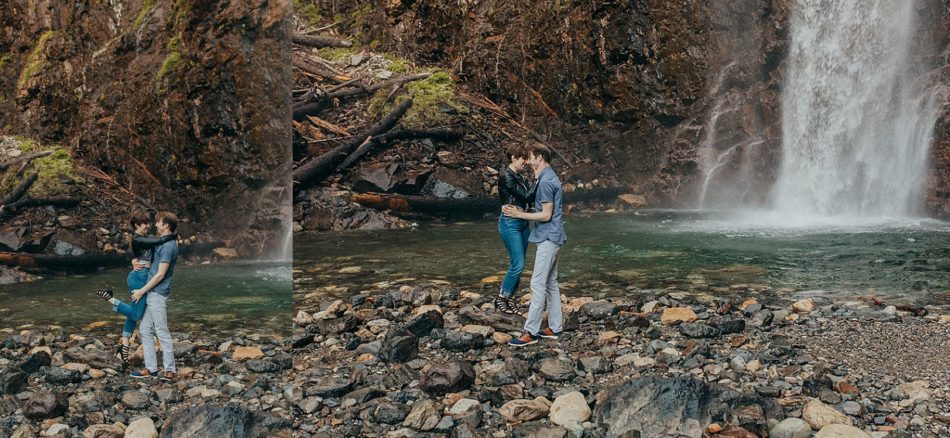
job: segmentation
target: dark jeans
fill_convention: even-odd
[[[499,219],[498,227],[500,235],[509,255],[510,263],[508,271],[503,281],[501,288],[502,295],[507,298],[512,296],[517,289],[520,283],[520,278],[525,266],[525,257],[530,231],[527,220],[508,217],[503,215]]]
[[[137,322],[141,320],[144,314],[146,306],[146,300],[144,296],[137,302],[127,304],[119,300],[117,304],[112,307],[114,311],[126,316],[126,320],[124,324],[122,336],[127,338],[131,336],[135,329]],[[127,279],[128,290],[130,294],[134,290],[142,287],[147,283],[148,277],[148,269],[141,269],[130,272]]]

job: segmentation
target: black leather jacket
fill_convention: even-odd
[[[151,263],[153,260],[154,252],[154,248],[159,245],[168,241],[176,239],[177,235],[174,233],[163,237],[136,235],[132,238],[131,246],[133,254],[133,257],[139,259],[140,262],[146,262]]]
[[[511,170],[509,166],[505,165],[499,175],[498,190],[499,195],[502,205],[509,204],[518,206],[525,210],[528,211],[534,202],[535,193],[524,178],[519,174]]]

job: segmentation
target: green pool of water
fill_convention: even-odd
[[[774,295],[826,295],[849,298],[869,293],[899,301],[941,305],[950,305],[950,224],[933,220],[834,220],[785,224],[782,218],[754,212],[740,213],[649,211],[636,214],[589,214],[569,216],[566,226],[569,241],[562,250],[559,278],[567,295],[632,294],[663,289],[719,294],[749,295],[750,288]],[[488,220],[468,223],[424,225],[414,230],[367,232],[311,233],[295,235],[295,282],[298,294],[317,293],[344,295],[372,289],[374,284],[408,278],[446,280],[469,288],[490,276],[504,277],[508,259],[497,232],[497,222]],[[529,249],[528,270],[533,262],[533,246]],[[522,293],[528,284],[524,276]]]
[[[238,262],[204,265],[177,265],[175,272],[172,296],[169,302],[169,324],[172,332],[208,333],[218,335],[259,333],[273,335],[289,333],[292,307],[292,275],[290,262]],[[117,269],[93,274],[52,277],[36,282],[0,286],[0,329],[59,326],[74,332],[78,330],[120,332],[124,317],[112,312],[111,306],[92,292],[104,285],[111,285],[119,298],[127,301],[126,277],[129,271]],[[106,326],[93,329],[89,324],[105,321]]]

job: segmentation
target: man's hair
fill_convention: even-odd
[[[142,224],[149,224],[149,215],[145,212],[141,211],[137,211],[132,213],[129,219],[129,222],[132,227],[135,228]]]
[[[156,216],[156,222],[160,221],[165,224],[167,224],[172,232],[176,231],[177,225],[179,221],[178,217],[174,213],[166,211],[161,211]]]
[[[528,154],[527,148],[524,145],[518,144],[508,146],[505,150],[505,154],[506,158],[509,163],[515,158],[527,158]]]
[[[527,147],[531,155],[542,157],[546,163],[551,163],[551,159],[552,153],[551,149],[547,146],[539,142],[531,142]]]

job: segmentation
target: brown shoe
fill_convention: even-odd
[[[165,381],[171,381],[175,380],[176,376],[176,373],[171,371],[165,371],[161,373],[160,372],[159,378],[160,380]]]

